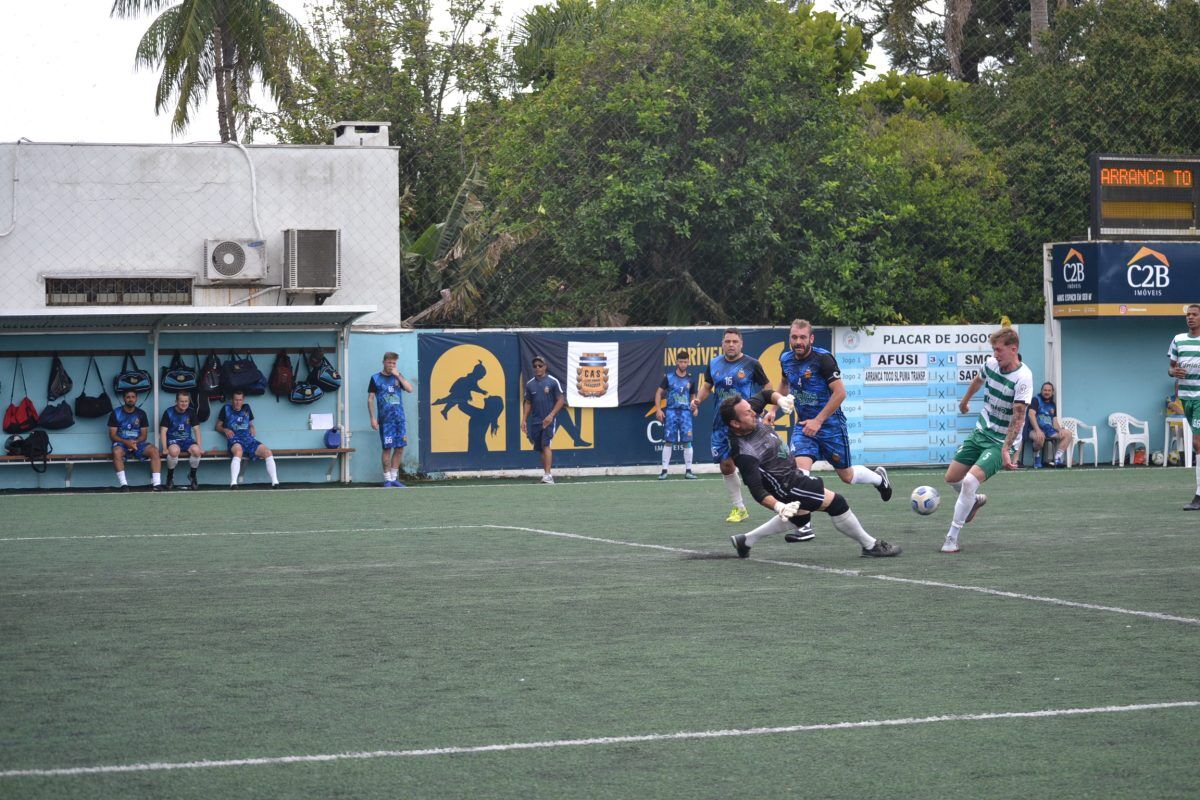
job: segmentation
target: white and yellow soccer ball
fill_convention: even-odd
[[[1182,457],[1180,451],[1171,451],[1167,459],[1167,463],[1171,466],[1179,466],[1182,462]]]
[[[1154,451],[1151,455],[1150,459],[1150,463],[1155,466],[1160,466],[1164,464],[1164,455],[1162,451]]]
[[[930,486],[923,485],[915,488],[911,494],[911,505],[913,510],[920,515],[930,515],[936,511],[940,503],[940,495],[937,489]]]

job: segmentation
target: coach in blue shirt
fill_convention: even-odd
[[[566,403],[561,385],[557,379],[547,374],[547,365],[543,356],[534,356],[530,362],[535,376],[526,383],[520,430],[529,437],[535,451],[540,453],[544,475],[540,482],[553,485],[554,481],[551,471],[552,459],[551,442],[557,429],[556,416]]]

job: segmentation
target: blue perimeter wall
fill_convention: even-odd
[[[1171,337],[1185,329],[1181,318],[1064,319],[1061,324],[1063,369],[1060,413],[1099,427],[1100,464],[1111,462],[1114,436],[1106,421],[1109,413],[1123,411],[1150,422],[1151,450],[1163,450],[1163,401],[1173,390],[1173,381],[1166,374],[1166,353]],[[350,444],[358,450],[351,459],[351,477],[356,483],[378,481],[380,448],[377,434],[370,429],[366,408],[366,383],[380,367],[382,353],[391,350],[400,354],[400,370],[415,383],[418,375],[417,342],[422,333],[438,334],[442,331],[396,331],[384,333],[354,332],[350,340],[350,363],[345,370],[352,425]],[[276,448],[322,447],[323,431],[308,429],[308,413],[335,413],[336,403],[331,395],[310,406],[296,406],[268,395],[250,399],[261,440]],[[39,335],[0,338],[0,402],[12,389],[14,360],[2,353],[20,350],[150,350],[144,334]],[[109,449],[104,420],[79,420],[68,430],[50,432],[56,453],[103,452]],[[164,367],[177,347],[189,354],[216,349],[223,359],[236,339],[228,334],[167,334],[162,335],[160,365]],[[256,348],[288,348],[294,360],[299,347],[323,346],[335,361],[334,334],[259,333],[249,344]],[[37,475],[25,465],[9,465],[0,470],[0,488],[60,488],[63,484],[63,466],[52,466],[46,475]],[[1022,353],[1038,384],[1045,380],[1044,325],[1022,323]],[[327,465],[324,461],[280,460],[280,478],[286,482],[324,482]],[[30,396],[40,411],[44,405],[50,358],[21,359]],[[404,395],[409,439],[404,461],[406,472],[419,471],[418,393]],[[110,465],[77,465],[72,485],[82,487],[111,486],[115,482]],[[209,462],[201,466],[201,483],[219,485],[229,481],[226,462]],[[87,358],[69,357],[63,361],[76,385],[68,399],[72,401],[81,391]],[[121,363],[119,355],[97,359],[108,389]],[[219,442],[213,427],[219,406],[214,403],[210,420],[202,426],[206,449]],[[148,467],[138,465],[129,471],[134,486],[148,483]],[[248,466],[246,482],[266,481],[262,464]],[[274,356],[254,356],[264,374],[268,373]],[[160,397],[160,414],[173,400],[164,393]],[[138,359],[141,367],[150,369],[148,356]],[[92,396],[97,388],[94,376],[87,387]],[[696,463],[706,463],[699,451]],[[150,402],[143,405],[150,415]]]

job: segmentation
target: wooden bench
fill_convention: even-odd
[[[308,448],[272,449],[273,456],[277,459],[304,459],[327,458],[330,462],[326,475],[326,481],[334,481],[334,471],[344,455],[355,452],[355,448]],[[77,464],[112,463],[111,451],[98,453],[70,454],[51,453],[47,458],[49,464],[60,464],[65,466],[65,488],[71,487],[73,465]],[[230,456],[226,450],[209,450],[204,452],[201,460],[229,460]],[[11,464],[29,464],[29,460],[23,456],[1,455],[0,466]],[[180,463],[186,463],[187,458],[186,454],[181,454]],[[241,475],[238,482],[242,481]]]

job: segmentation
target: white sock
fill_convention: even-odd
[[[161,473],[157,472],[153,472],[151,476],[152,486],[159,486],[161,482]]]
[[[667,471],[672,455],[672,447],[670,443],[664,442],[662,453],[662,470]]]
[[[811,469],[797,467],[798,472],[805,476],[811,476]]]
[[[1061,461],[1065,459],[1065,451],[1061,449],[1057,449],[1055,453],[1055,461]]]
[[[961,482],[961,489],[957,500],[955,504],[953,517],[947,537],[947,542],[957,542],[960,531],[965,524],[968,516],[975,503],[977,490],[980,485],[979,480],[969,472]]]
[[[231,485],[236,485],[240,471],[241,463],[241,457],[231,456],[230,473]]]
[[[962,490],[962,482],[961,480],[957,482],[949,483],[949,487],[950,485],[958,495]]]
[[[276,464],[273,456],[270,456],[265,459],[265,465],[268,476],[272,485],[278,484],[279,482],[277,475]]]
[[[115,473],[118,480],[119,486],[124,486],[128,485],[127,482],[126,472],[122,470]],[[1198,473],[1200,473],[1200,468],[1198,468]],[[1198,489],[1198,493],[1200,493],[1200,489]]]
[[[398,470],[391,470],[388,474],[388,479],[392,481],[398,481]]]
[[[769,521],[757,527],[746,534],[746,544],[751,546],[760,539],[772,534],[790,531],[796,528],[788,521],[781,518],[777,515],[773,515]]]
[[[691,471],[693,464],[693,448],[690,444],[684,447],[684,462],[686,471]]]
[[[1200,456],[1197,456],[1197,461],[1195,462],[1196,484],[1196,495],[1200,496]]]
[[[851,467],[853,474],[850,484],[868,484],[877,486],[882,484],[882,477],[875,472],[862,465],[855,465]]]
[[[736,473],[728,475],[723,475],[724,482],[730,498],[731,503],[734,507],[743,508],[745,507],[741,490],[741,481]]]
[[[166,460],[168,469],[173,471],[176,467],[178,463],[178,456],[175,456],[168,454]]]
[[[201,461],[201,457],[196,455],[189,455],[189,464],[192,469],[197,469]]]
[[[839,516],[830,515],[830,519],[836,529],[844,535],[860,543],[861,546],[869,550],[874,547],[877,540],[866,532],[859,521],[850,509]]]

